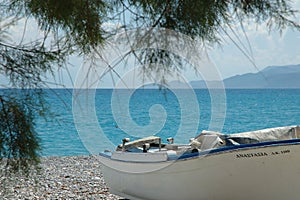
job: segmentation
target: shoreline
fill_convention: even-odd
[[[119,200],[123,198],[109,193],[109,187],[105,184],[100,167],[100,162],[93,156],[71,156],[57,157],[52,156],[50,157],[41,157],[40,169],[41,168],[39,173],[33,175],[29,175],[28,177],[20,175],[8,176],[4,174],[1,174],[0,179],[0,195],[1,199],[96,199]]]

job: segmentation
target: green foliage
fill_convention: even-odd
[[[300,26],[292,19],[297,11],[292,9],[288,0],[272,0],[268,1],[254,0],[200,0],[178,0],[174,1],[170,0],[163,1],[157,0],[133,0],[123,1],[123,5],[130,5],[126,8],[131,11],[132,19],[137,22],[137,26],[141,26],[143,25],[155,27],[161,27],[171,29],[193,37],[200,37],[205,42],[215,43],[220,41],[219,33],[223,28],[231,26],[238,22],[243,22],[247,20],[254,20],[257,24],[266,23],[270,30],[275,27],[280,31],[287,27],[293,27],[300,30]]]
[[[36,102],[31,102],[30,96],[26,95],[25,101],[23,98],[19,99],[17,97],[13,97],[9,95],[9,100],[2,96],[0,96],[0,161],[4,158],[6,159],[7,169],[14,171],[18,171],[20,170],[26,172],[32,166],[36,166],[39,162],[40,141],[34,128],[34,115],[33,110],[31,106],[36,107]]]
[[[52,0],[10,0],[7,4],[9,13],[17,13],[21,16],[32,17],[36,19],[41,29],[45,31],[51,30],[57,34],[61,32],[67,43],[71,46],[76,45],[85,53],[90,52],[92,48],[96,47],[101,44],[102,45],[104,32],[101,27],[106,15],[107,5],[101,0],[66,0],[62,1]]]
[[[183,62],[182,58],[177,55],[176,55],[165,50],[149,48],[142,50],[139,54],[139,58],[138,58],[141,62],[143,71],[142,71],[145,76],[150,77],[154,77],[158,85],[166,85],[167,81],[166,76],[169,75],[173,75],[177,73],[180,74],[180,70],[184,69],[183,68]]]
[[[38,87],[42,87],[44,83],[42,80],[43,75],[47,73],[47,72],[51,73],[53,69],[54,64],[58,65],[62,65],[64,62],[64,52],[60,51],[61,50],[51,51],[45,50],[45,48],[41,46],[31,46],[27,47],[21,46],[15,47],[0,43],[0,73],[8,76],[11,82],[12,86],[16,87],[27,88]]]
[[[138,17],[136,16],[135,20],[140,21],[146,22],[147,26],[157,27],[161,27],[169,29],[188,35],[192,37],[199,37],[206,41],[212,42],[216,42],[219,40],[216,36],[218,29],[220,21],[225,18],[227,9],[226,1],[221,1],[207,0],[203,1],[191,0],[185,0],[173,1],[169,0],[165,1],[154,0],[150,1],[137,0],[133,0],[129,3],[134,6],[133,10],[138,10],[138,13],[143,13],[143,18]]]
[[[266,23],[266,24],[270,31],[274,28],[280,31],[280,32],[284,29],[288,27],[295,28],[300,31],[300,25],[296,21],[295,14],[299,12],[299,11],[293,9],[290,4],[292,2],[288,0],[272,0],[268,1],[250,0],[240,0],[236,1],[230,0],[230,7],[233,12],[233,16],[237,16],[237,20],[243,21],[247,19],[252,19],[259,24]]]

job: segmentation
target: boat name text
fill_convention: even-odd
[[[266,152],[260,152],[248,153],[244,153],[236,154],[236,158],[249,158],[258,157],[273,156],[278,155],[287,154],[291,152],[289,149],[285,149],[287,150],[278,151]]]

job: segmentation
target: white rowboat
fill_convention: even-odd
[[[185,145],[177,144],[164,144],[159,137],[154,136],[126,143],[126,139],[114,152],[100,153],[100,160],[102,164],[102,171],[106,182],[110,188],[110,192],[130,199],[163,200],[180,200],[184,199],[195,200],[278,200],[286,199],[291,200],[298,200],[300,195],[299,187],[300,173],[300,126],[288,126],[234,134],[226,134],[204,131]]]

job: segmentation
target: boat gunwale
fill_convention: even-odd
[[[112,156],[105,153],[99,153],[99,156],[101,156],[109,159],[114,161],[130,163],[161,163],[173,161],[182,161],[186,160],[193,159],[203,156],[209,156],[218,155],[235,151],[240,150],[245,150],[254,149],[265,148],[275,146],[300,145],[300,138],[295,139],[283,140],[270,141],[255,143],[247,144],[243,144],[230,146],[226,146],[207,150],[199,152],[184,154],[181,155],[177,157],[171,158],[169,158],[165,161],[152,161],[154,162],[149,161],[147,162],[139,161],[121,160],[113,159],[110,157]]]
[[[188,154],[184,154],[178,157],[177,160],[183,160],[199,156],[210,155],[208,156],[224,153],[230,152],[243,149],[247,150],[251,149],[255,149],[279,146],[295,145],[299,145],[300,143],[300,138],[296,139],[282,140],[274,141],[270,141],[255,143],[247,144],[243,144],[230,146],[226,146],[213,149],[211,149],[200,152]]]

